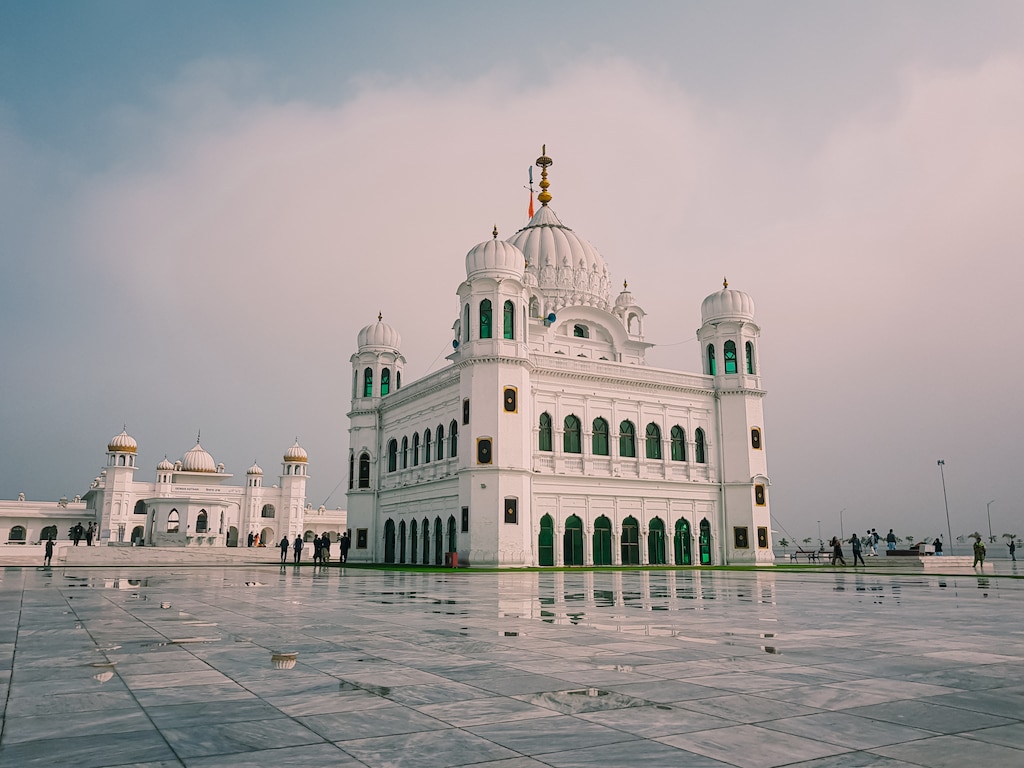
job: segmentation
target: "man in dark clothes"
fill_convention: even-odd
[[[340,563],[347,563],[347,558],[351,543],[347,530],[342,536],[340,540]]]
[[[300,562],[302,549],[303,549],[303,541],[301,536],[296,536],[294,541],[293,548],[294,555],[293,562],[297,564]]]
[[[54,541],[52,538],[48,538],[46,542],[45,547],[44,566],[51,566],[51,560],[54,550]]]
[[[79,543],[83,535],[84,531],[83,527],[79,521],[71,530],[72,538],[74,546],[79,546]]]
[[[281,563],[286,563],[289,546],[289,541],[287,536],[284,536],[281,540],[279,545],[281,553]]]

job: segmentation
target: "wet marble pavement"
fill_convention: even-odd
[[[592,766],[875,768],[1024,765],[1024,581],[994,577],[887,576],[883,574],[691,571],[531,573],[432,573],[278,567],[0,569],[0,768],[111,766],[233,768],[316,765],[417,768],[588,768]]]

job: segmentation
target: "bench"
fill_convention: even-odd
[[[790,554],[790,562],[799,562],[801,556],[805,558],[809,564],[810,562],[820,563],[822,554],[828,556],[828,552],[812,550],[810,551],[798,548],[796,552]]]

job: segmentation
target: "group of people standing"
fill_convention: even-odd
[[[96,533],[95,522],[90,522],[87,528],[83,528],[82,524],[79,522],[69,530],[69,537],[72,541],[74,546],[78,546],[84,537],[87,546],[92,546]]]
[[[331,543],[328,533],[321,535],[316,535],[313,540],[313,563],[326,564],[330,559]],[[286,563],[290,548],[293,554],[293,562],[297,564],[301,561],[301,557],[305,542],[301,536],[296,536],[294,542],[290,542],[287,536],[281,539],[279,546],[281,554],[281,563]],[[347,530],[339,539],[340,560],[343,564],[347,562],[347,557],[350,546],[350,538]]]
[[[853,534],[849,540],[853,556],[853,565],[856,566],[859,559],[861,565],[867,566],[862,556],[865,544],[869,549],[868,557],[877,556],[881,537],[875,528],[867,531],[863,540],[858,534]],[[846,562],[842,550],[843,541],[835,535],[829,543],[833,550],[830,559],[830,564],[834,565],[840,563],[845,566]],[[886,549],[891,552],[896,550],[897,538],[892,527],[885,537]],[[935,556],[941,556],[943,552],[943,542],[937,537],[932,544]]]

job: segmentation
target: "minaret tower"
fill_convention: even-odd
[[[97,538],[107,538],[109,542],[121,542],[126,540],[126,532],[133,513],[134,502],[131,492],[137,456],[137,441],[128,434],[125,427],[122,432],[111,439],[107,447],[107,460],[105,484],[102,506],[97,522],[98,527]]]
[[[702,304],[702,325],[698,332],[704,373],[713,377],[717,409],[715,434],[707,435],[709,459],[719,464],[720,500],[718,541],[715,550],[724,563],[773,563],[770,532],[769,479],[767,473],[763,408],[764,391],[761,384],[758,344],[760,328],[754,321],[754,302],[747,293],[730,288],[726,279],[721,290],[708,296]]]
[[[283,454],[282,473],[280,477],[281,496],[284,518],[277,532],[282,533],[287,530],[290,538],[302,534],[301,527],[306,495],[306,485],[308,477],[308,453],[299,445],[297,437],[295,443]]]

